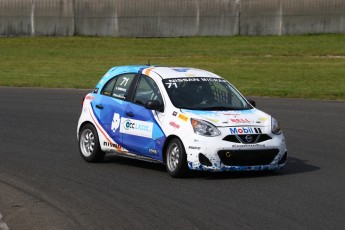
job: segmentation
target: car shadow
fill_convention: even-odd
[[[128,166],[141,168],[150,170],[166,172],[166,169],[164,165],[163,164],[145,161],[134,159],[119,156],[111,155],[106,155],[102,161],[99,163],[113,163],[121,165],[126,165]]]
[[[238,179],[249,178],[279,176],[286,176],[296,174],[307,173],[322,169],[319,167],[315,166],[308,163],[308,160],[302,160],[298,158],[293,157],[289,157],[285,166],[283,169],[270,171],[232,171],[212,173],[213,172],[203,172],[197,171],[190,176],[193,178],[216,179]]]
[[[201,179],[236,179],[251,178],[273,176],[284,176],[296,174],[307,173],[322,169],[319,167],[315,166],[308,163],[308,160],[304,160],[294,157],[288,157],[286,165],[282,170],[266,171],[238,171],[216,172],[192,171],[191,170],[185,178],[186,179],[200,178]],[[154,171],[160,171],[164,173],[167,173],[164,165],[163,164],[148,162],[122,157],[111,155],[107,155],[101,163],[112,163],[141,168]]]

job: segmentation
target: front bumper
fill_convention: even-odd
[[[283,134],[277,135],[270,134],[269,138],[255,143],[236,143],[229,140],[224,137],[203,137],[199,136],[189,143],[185,143],[188,165],[189,169],[193,170],[214,171],[251,171],[274,170],[280,169],[285,166],[287,158],[287,152],[284,135]]]

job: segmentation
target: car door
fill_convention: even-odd
[[[108,81],[103,88],[96,100],[93,101],[93,108],[98,118],[99,123],[106,132],[115,142],[115,144],[122,146],[122,134],[119,129],[120,125],[120,120],[124,115],[124,109],[128,103],[126,99],[129,92],[130,87],[135,77],[136,73],[127,73],[116,76]],[[106,146],[112,146],[114,143],[100,143]]]
[[[130,147],[130,151],[137,154],[157,159],[161,159],[162,155],[161,149],[165,139],[165,136],[157,120],[157,114],[161,112],[148,109],[145,108],[145,103],[150,100],[154,100],[159,101],[163,106],[163,100],[160,92],[156,84],[153,79],[145,75],[141,75],[138,81],[136,89],[133,95],[132,103],[126,104],[123,118],[121,118],[121,124],[120,131],[123,135],[123,140],[124,146]]]

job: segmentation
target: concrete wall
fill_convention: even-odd
[[[70,35],[74,35],[74,12],[73,1],[67,0],[0,0],[0,36],[21,36],[36,35],[38,36],[43,35],[52,36],[56,35],[61,36]]]
[[[165,37],[188,36],[221,36],[244,35],[281,35],[311,33],[345,33],[345,0],[0,0],[0,36],[64,36],[81,35],[135,37]]]
[[[345,0],[241,0],[240,35],[286,35],[312,33],[345,33]]]
[[[238,34],[237,5],[235,0],[137,0],[108,0],[98,1],[99,3],[95,5],[96,0],[75,0],[75,12],[76,34],[85,35],[99,35],[133,37],[165,37],[184,36],[207,35],[233,35]]]

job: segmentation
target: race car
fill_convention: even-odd
[[[201,69],[180,67],[168,67],[136,65],[113,67],[102,77],[94,89],[84,97],[82,109],[77,128],[77,136],[81,157],[88,162],[97,162],[102,160],[106,153],[142,160],[161,163],[165,165],[168,173],[173,177],[183,177],[191,170],[218,171],[249,171],[274,170],[282,168],[286,164],[287,156],[287,150],[284,136],[276,119],[265,113],[255,108],[255,101],[248,101],[230,82],[215,74]]]

